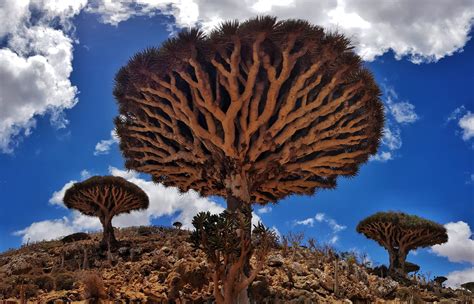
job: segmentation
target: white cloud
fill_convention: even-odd
[[[469,111],[465,114],[465,115],[461,117],[458,123],[459,126],[462,130],[462,140],[467,141],[474,137],[474,114]]]
[[[258,0],[241,1],[237,0],[161,0],[156,1],[146,0],[122,0],[118,1],[98,0],[88,7],[88,11],[97,13],[103,22],[115,25],[134,16],[151,15],[158,13],[173,16],[177,27],[186,27],[200,23],[206,28],[214,27],[219,21],[233,19],[243,19],[260,14],[269,14],[284,18],[302,18],[331,29],[339,29],[354,40],[357,52],[367,60],[372,60],[392,49],[398,59],[407,55],[411,61],[415,63],[436,61],[461,50],[469,38],[469,32],[474,14],[474,9],[469,0],[437,1],[435,5],[428,1],[423,1],[414,7],[412,2],[408,0],[383,2],[371,0],[353,1],[330,1],[282,0],[278,1]]]
[[[370,160],[373,160],[381,162],[386,162],[393,159],[393,156],[391,152],[383,151],[379,153],[378,153],[375,155],[371,156]]]
[[[417,114],[415,112],[415,106],[412,104],[408,102],[397,102],[399,103],[394,103],[390,105],[389,106],[391,112],[395,119],[398,123],[412,123],[418,120],[419,118]]]
[[[294,225],[301,225],[313,227],[315,221],[314,218],[308,218],[303,220],[297,221],[295,221]]]
[[[268,206],[263,206],[265,207],[262,207],[258,209],[257,210],[256,212],[260,214],[266,214],[271,212],[272,211],[272,207]]]
[[[448,242],[438,245],[431,246],[431,250],[435,253],[440,256],[447,257],[449,261],[454,262],[468,262],[474,265],[474,240],[470,237],[472,237],[472,232],[468,224],[462,221],[456,222],[451,222],[444,225],[447,231],[448,237]]]
[[[72,180],[68,182],[59,190],[54,192],[53,192],[52,196],[49,200],[49,203],[53,205],[56,205],[64,207],[63,198],[65,194],[65,192],[77,182],[76,180]]]
[[[80,231],[94,231],[98,230],[102,227],[98,218],[86,216],[74,210],[69,217],[64,217],[60,219],[48,220],[41,221],[32,223],[31,225],[22,230],[14,232],[14,235],[22,237],[22,244],[36,242],[44,240],[53,240]]]
[[[331,244],[335,244],[338,240],[339,238],[337,234],[348,227],[339,224],[332,218],[327,216],[326,214],[322,213],[318,213],[313,217],[302,220],[297,220],[293,222],[293,225],[301,225],[305,226],[312,227],[314,226],[316,222],[327,224],[331,231],[331,237],[328,242]]]
[[[84,180],[90,177],[91,177],[91,173],[87,170],[83,169],[85,170],[83,170],[80,172],[81,180]]]
[[[112,145],[118,143],[119,143],[119,138],[114,130],[111,131],[110,139],[104,140],[102,140],[96,144],[95,148],[94,155],[102,155],[109,154]]]
[[[461,134],[463,140],[467,142],[471,140],[474,136],[474,113],[466,109],[465,105],[461,105],[452,112],[447,118],[445,122],[445,125],[453,121],[457,121],[457,124],[461,131],[456,131],[457,134]]]
[[[466,269],[457,271],[449,272],[446,276],[448,280],[445,283],[446,286],[453,288],[459,288],[461,284],[474,281],[474,267],[471,267]]]
[[[49,115],[51,123],[55,128],[64,128],[68,122],[63,112],[75,106],[77,90],[70,82],[69,77],[72,71],[72,59],[73,41],[69,36],[71,25],[70,20],[86,5],[86,0],[76,1],[71,0],[65,1],[41,0],[21,1],[7,0],[0,8],[0,18],[2,25],[0,32],[0,40],[4,40],[4,45],[0,50],[0,152],[11,153],[23,137],[29,136],[36,124],[36,118],[45,115]]]
[[[44,221],[36,222],[24,229],[13,233],[18,236],[22,236],[22,243],[34,242],[42,240],[50,240],[58,238],[75,232],[72,226],[71,228],[69,219],[67,217],[63,217],[63,218],[55,220],[48,220]]]
[[[11,153],[22,138],[30,135],[38,117],[49,115],[54,126],[59,128],[67,126],[64,110],[73,108],[77,102],[77,89],[69,80],[72,69],[73,46],[72,29],[72,18],[84,10],[96,14],[102,22],[114,25],[133,17],[160,14],[172,17],[169,26],[170,31],[200,24],[205,29],[211,29],[223,20],[236,19],[243,20],[258,14],[269,14],[282,18],[302,18],[330,29],[341,31],[353,40],[356,50],[364,59],[371,60],[393,49],[397,59],[406,56],[415,63],[436,61],[461,50],[468,40],[474,14],[474,7],[469,0],[437,1],[435,6],[429,1],[423,1],[414,6],[410,0],[380,2],[375,0],[349,1],[332,1],[282,0],[277,1],[261,0],[100,0],[26,0],[22,1],[6,0],[0,8],[0,19],[2,23],[0,30],[0,40],[5,41],[5,45],[0,51],[0,146],[0,152]],[[400,121],[411,122],[415,120],[413,105],[403,102],[391,108]],[[97,150],[105,152],[112,142],[105,142]],[[470,128],[472,120],[463,120],[463,128]],[[470,138],[472,133],[467,132],[463,137]]]
[[[316,221],[321,222],[327,223],[334,233],[336,233],[341,231],[347,228],[346,226],[340,225],[333,219],[327,216],[326,214],[322,213],[317,213],[315,217],[314,217]]]
[[[466,109],[464,105],[461,105],[461,106],[457,108],[447,117],[446,122],[447,123],[451,122],[449,121],[458,120],[466,111]]]
[[[92,1],[87,8],[86,11],[98,15],[100,20],[104,23],[116,26],[121,22],[133,17],[140,16],[152,16],[158,13],[174,17],[175,19],[176,26],[181,27],[190,27],[195,25],[199,18],[199,12],[201,7],[193,0],[108,0],[100,0],[96,1]]]
[[[336,235],[334,235],[334,237],[333,235],[329,241],[329,244],[333,244],[332,245],[336,244],[339,239],[340,238]]]
[[[402,146],[401,127],[416,122],[419,118],[418,114],[415,111],[415,106],[407,101],[400,101],[398,95],[393,87],[382,84],[382,87],[384,91],[384,97],[383,99],[385,108],[386,122],[383,130],[383,134],[379,151],[376,155],[371,156],[370,160],[373,161],[386,162],[395,158],[397,152]]]

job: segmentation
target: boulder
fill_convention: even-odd
[[[271,267],[280,267],[284,264],[284,260],[282,256],[279,254],[275,255],[273,255],[269,257],[267,261],[267,265]]]
[[[81,232],[77,232],[79,233],[74,233],[66,236],[61,239],[61,242],[65,244],[84,240],[90,240],[91,238],[87,233]]]

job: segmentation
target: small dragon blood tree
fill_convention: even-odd
[[[76,183],[70,188],[66,192],[63,199],[64,203],[68,208],[75,209],[88,216],[98,216],[103,227],[103,237],[101,243],[102,247],[114,248],[117,244],[112,224],[112,219],[115,215],[148,208],[149,204],[149,200],[147,194],[139,187],[121,177],[111,176],[94,176],[84,181]]]
[[[337,176],[354,176],[361,164],[377,151],[383,125],[383,110],[379,97],[380,91],[369,71],[364,68],[360,58],[353,52],[348,39],[341,34],[327,33],[321,28],[302,20],[278,20],[269,16],[255,18],[242,23],[234,21],[224,23],[208,35],[197,29],[186,30],[164,42],[159,48],[149,48],[137,54],[117,73],[114,93],[119,107],[119,114],[115,122],[127,168],[150,174],[154,181],[186,191],[194,189],[204,196],[215,195],[226,198],[228,211],[233,213],[254,203],[263,204],[277,201],[291,194],[312,194],[318,189],[335,188]],[[244,231],[250,235],[250,224]]]
[[[388,251],[390,260],[389,273],[393,276],[406,275],[406,258],[410,250],[414,250],[421,247],[426,247],[447,242],[448,238],[446,230],[442,225],[420,217],[399,212],[379,212],[361,221],[356,228],[357,232],[364,234],[366,237],[374,240]]]
[[[195,229],[191,235],[191,240],[195,248],[199,248],[205,252],[209,263],[213,269],[212,278],[214,285],[214,293],[217,304],[238,302],[244,302],[245,300],[241,298],[247,296],[241,292],[245,291],[248,285],[253,281],[264,265],[265,259],[271,248],[276,246],[277,242],[277,238],[274,231],[266,228],[261,222],[254,226],[251,239],[249,234],[238,232],[251,224],[248,223],[249,217],[245,216],[245,212],[251,213],[251,209],[248,205],[244,210],[241,209],[234,213],[227,210],[218,215],[207,212],[201,212],[194,217],[192,223]],[[244,271],[248,256],[254,254],[256,262],[255,268],[251,270],[249,274]],[[228,261],[232,261],[230,268]]]

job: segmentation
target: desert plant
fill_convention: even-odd
[[[433,279],[433,282],[435,282],[437,286],[442,287],[443,287],[443,283],[447,280],[449,280],[446,277],[442,276],[438,276]]]
[[[461,287],[471,292],[472,293],[474,293],[474,282],[467,282],[462,284],[461,283]]]
[[[97,273],[91,272],[85,272],[82,277],[82,282],[84,285],[84,297],[90,304],[100,303],[101,300],[107,298],[103,281],[101,277]]]
[[[177,221],[173,223],[173,225],[176,229],[180,230],[183,224],[181,222]]]
[[[75,183],[72,187],[67,190],[64,196],[63,201],[68,208],[75,209],[86,215],[98,217],[103,227],[103,237],[101,243],[101,247],[114,248],[117,244],[112,224],[112,218],[116,215],[142,209],[148,208],[149,202],[147,194],[139,187],[121,177],[111,176],[94,176],[82,182]]]
[[[309,239],[308,237],[307,243],[308,241],[308,246],[310,250],[310,251],[315,252],[317,249],[317,244],[316,239],[315,239],[311,237]]]
[[[55,290],[59,291],[60,290],[69,290],[73,289],[75,281],[76,281],[75,277],[73,275],[66,273],[60,273],[55,276]]]
[[[38,288],[44,291],[48,292],[54,289],[55,285],[54,280],[50,275],[41,275],[34,278],[34,284],[38,286]]]
[[[416,264],[406,261],[405,264],[405,271],[406,273],[417,272],[420,270],[420,266]]]
[[[186,30],[163,43],[160,48],[150,48],[137,54],[117,73],[114,94],[119,104],[119,114],[115,122],[127,168],[150,174],[154,181],[186,191],[193,189],[204,195],[218,195],[226,198],[228,211],[233,212],[253,203],[265,204],[276,201],[292,194],[313,194],[317,189],[334,188],[338,176],[354,176],[361,164],[377,151],[383,125],[383,109],[379,98],[380,92],[370,72],[363,67],[361,60],[353,51],[348,39],[338,33],[325,33],[322,28],[301,20],[278,21],[269,16],[255,18],[242,23],[235,21],[224,23],[207,36],[198,29]],[[251,226],[245,228],[250,235]]]
[[[260,223],[254,227],[252,240],[245,231],[247,224],[248,217],[241,212],[251,212],[249,207],[248,210],[240,211],[233,213],[226,211],[218,215],[207,212],[201,212],[194,217],[192,223],[195,229],[192,233],[190,238],[194,247],[202,250],[206,253],[208,261],[213,270],[212,277],[214,285],[214,295],[216,299],[216,303],[228,303],[235,300],[238,301],[242,291],[247,289],[262,268],[267,255],[271,248],[276,242],[276,234],[271,230],[266,228]],[[253,254],[256,259],[255,267],[248,276],[244,270],[246,263],[246,257]]]
[[[388,251],[390,262],[389,271],[392,275],[406,277],[405,261],[409,251],[422,247],[431,246],[437,244],[445,243],[448,238],[446,230],[443,226],[434,222],[420,217],[399,212],[380,212],[368,217],[360,222],[356,228],[357,232],[364,234],[366,237],[374,240]]]

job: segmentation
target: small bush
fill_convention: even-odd
[[[106,294],[104,284],[102,278],[96,273],[86,273],[82,278],[82,282],[84,285],[84,298],[87,299],[92,299],[96,300],[100,299],[104,299],[107,297]]]
[[[42,275],[40,276],[39,276],[34,279],[34,283],[41,289],[48,292],[53,290],[55,285],[54,279],[51,276],[47,275]]]
[[[60,290],[69,290],[73,289],[75,281],[74,275],[73,277],[72,275],[65,273],[60,273],[62,274],[58,274],[55,278],[55,288],[57,291]]]
[[[153,227],[144,226],[140,226],[137,230],[137,234],[140,236],[148,236],[154,233],[153,229],[154,231]]]

